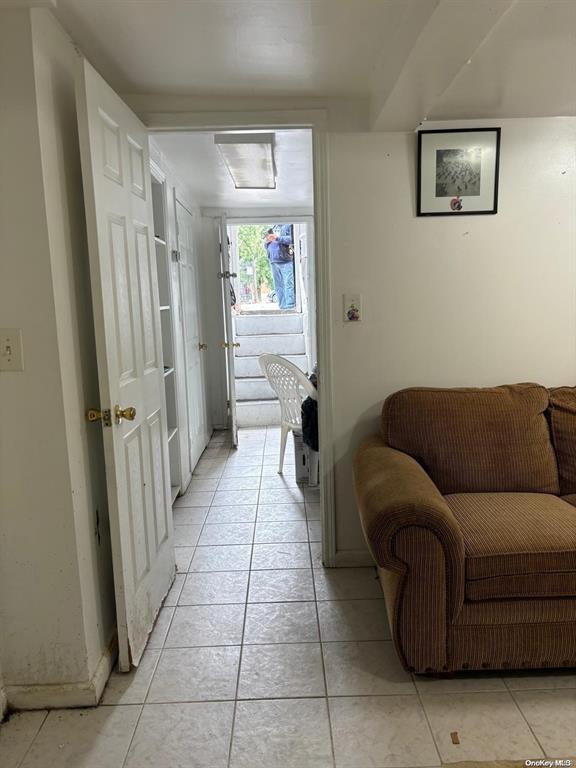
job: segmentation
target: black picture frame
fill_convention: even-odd
[[[416,215],[420,217],[432,216],[495,215],[498,211],[498,200],[501,127],[465,128],[422,130],[418,132]],[[473,146],[479,142],[479,135],[484,140],[484,146]],[[443,168],[439,177],[439,165],[441,161]],[[477,157],[468,157],[473,151]],[[469,190],[473,190],[473,194],[464,194]]]

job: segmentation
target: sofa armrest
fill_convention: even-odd
[[[397,534],[402,530],[404,542],[409,534],[408,528],[425,529],[434,535],[444,551],[447,596],[450,618],[455,616],[463,602],[464,586],[464,544],[461,530],[453,514],[436,486],[420,465],[411,456],[386,446],[380,437],[375,436],[365,440],[357,451],[354,461],[354,473],[356,493],[363,530],[372,553],[379,566],[396,573],[405,574],[411,567],[408,556],[413,559],[419,556],[418,546],[414,546],[407,556],[405,544],[401,556],[397,551],[395,545]]]

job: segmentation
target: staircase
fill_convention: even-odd
[[[307,364],[302,313],[280,313],[276,311],[272,313],[265,313],[238,315],[234,319],[236,340],[241,346],[235,350],[235,377],[238,427],[273,425],[280,423],[280,408],[275,394],[260,370],[258,359],[261,354],[268,353],[282,355],[306,372]]]

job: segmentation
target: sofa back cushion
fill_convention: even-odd
[[[558,471],[546,416],[549,400],[548,390],[536,384],[518,384],[491,388],[470,388],[450,389],[414,388],[402,390],[388,397],[384,404],[382,416],[382,435],[387,445],[410,455],[420,463],[443,494],[483,492],[530,492],[559,494]]]
[[[549,390],[549,416],[552,440],[556,455],[558,465],[560,489],[561,494],[576,494],[576,387],[561,387]]]

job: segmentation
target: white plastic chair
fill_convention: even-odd
[[[295,365],[280,355],[264,354],[259,357],[260,367],[279,400],[281,412],[281,437],[280,456],[278,473],[282,474],[287,437],[290,431],[302,435],[301,405],[304,399],[308,396],[317,401],[317,390],[302,371]],[[314,474],[310,473],[310,484],[314,484],[313,479],[317,474],[317,461],[314,461]]]

